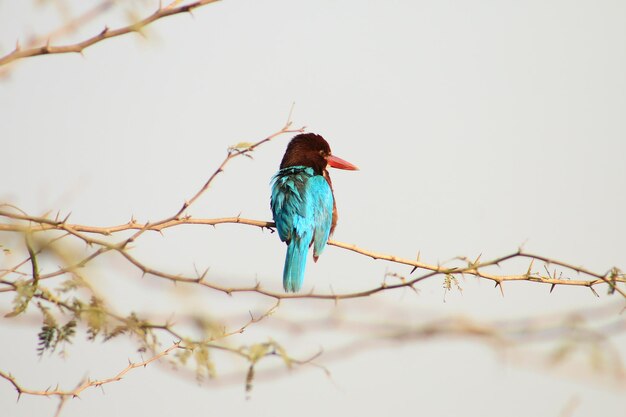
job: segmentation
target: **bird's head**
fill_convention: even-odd
[[[280,165],[281,169],[293,166],[305,166],[312,167],[319,176],[326,170],[328,166],[340,169],[349,170],[358,170],[358,167],[332,154],[329,144],[322,136],[312,133],[303,133],[295,136],[289,143]]]

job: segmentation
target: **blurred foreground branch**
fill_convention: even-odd
[[[86,23],[95,15],[107,9],[111,6],[111,2],[106,2],[87,12],[75,19],[69,22],[63,27],[48,35],[47,39],[43,45],[22,48],[18,42],[13,51],[3,56],[0,56],[0,67],[21,59],[37,56],[54,54],[77,53],[82,53],[86,48],[108,39],[125,35],[131,33],[140,33],[144,28],[158,20],[171,16],[183,13],[190,13],[195,9],[216,2],[220,0],[198,0],[191,3],[179,5],[180,1],[174,1],[166,6],[159,4],[158,8],[148,16],[129,25],[116,29],[111,29],[106,25],[100,33],[76,43],[55,46],[50,44],[52,37],[71,31],[75,30],[82,24]]]
[[[26,388],[21,386],[12,375],[5,373],[0,370],[0,376],[11,383],[18,393],[18,400],[23,394],[48,397],[52,396],[65,397],[77,397],[86,389],[93,387],[99,387],[106,384],[119,381],[128,373],[132,370],[141,367],[145,367],[153,362],[158,360],[167,355],[175,349],[184,349],[179,341],[148,359],[140,362],[134,363],[129,361],[128,365],[114,376],[98,380],[92,380],[88,378],[77,385],[77,387],[71,390],[62,390],[57,387],[53,389],[37,390]]]

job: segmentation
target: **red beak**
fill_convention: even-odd
[[[331,155],[327,157],[327,159],[328,163],[331,167],[340,169],[349,170],[359,170],[359,168],[351,163],[333,155]]]

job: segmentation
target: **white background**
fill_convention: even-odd
[[[157,22],[144,32],[103,42],[78,55],[43,56],[19,61],[0,83],[0,198],[36,215],[49,210],[72,213],[71,222],[96,225],[121,224],[133,216],[142,222],[172,215],[204,182],[220,163],[229,144],[259,140],[282,127],[293,101],[293,124],[324,135],[337,155],[360,166],[360,172],[331,172],[341,220],[333,238],[366,248],[410,258],[420,251],[422,260],[433,264],[460,255],[487,259],[524,249],[603,272],[613,266],[626,267],[626,75],[626,4],[622,1],[257,1],[229,0]],[[256,381],[250,399],[246,401],[242,380],[198,386],[192,377],[157,366],[133,371],[124,381],[88,391],[65,407],[63,416],[170,415],[300,415],[558,416],[572,403],[575,415],[623,416],[625,384],[589,370],[584,357],[568,371],[526,364],[528,357],[514,359],[476,340],[443,338],[376,345],[325,363],[333,378],[313,366]],[[551,295],[547,285],[506,282],[504,299],[490,282],[462,281],[463,293],[444,294],[440,278],[422,284],[419,296],[403,290],[354,302],[285,302],[272,320],[302,320],[344,309],[351,317],[420,323],[425,316],[487,320],[541,316],[608,306],[621,309],[617,295],[609,299],[601,286],[598,299],[587,288],[557,287]],[[210,267],[209,279],[234,285],[255,283],[279,291],[285,245],[275,235],[247,226],[225,225],[215,228],[189,227],[146,238],[133,251],[149,264],[178,274]],[[37,323],[0,319],[0,369],[11,372],[26,386],[43,389],[58,382],[68,389],[83,377],[105,378],[139,357],[132,342],[90,343],[80,333],[65,358],[35,356]],[[112,256],[91,279],[118,312],[138,311],[162,317],[204,311],[218,319],[237,306],[267,308],[268,300],[244,296],[231,298],[198,288],[180,288],[140,275]],[[190,211],[196,217],[235,216],[269,220],[269,184],[289,138],[285,135],[256,150],[253,159],[236,159]],[[304,290],[351,292],[379,285],[386,271],[408,274],[409,270],[328,246],[318,264],[309,263]],[[34,11],[19,2],[0,1],[0,48],[6,54],[23,34],[47,33],[58,24],[52,7]],[[264,341],[272,335],[295,357],[342,345],[342,332],[278,334],[270,325],[250,332],[248,341]],[[0,380],[0,408],[6,416],[53,415],[57,401],[24,396],[16,405],[14,389]],[[94,35],[107,23],[112,29],[124,25],[124,17],[111,13],[66,42]],[[245,371],[245,364],[226,357],[216,365]],[[12,296],[0,296],[2,313],[10,311]],[[626,345],[623,337],[613,339],[620,353]],[[3,267],[19,259],[4,254]],[[512,272],[525,272],[526,262]]]

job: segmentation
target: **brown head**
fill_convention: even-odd
[[[303,133],[295,136],[289,143],[280,165],[281,169],[293,166],[303,166],[312,167],[315,173],[322,176],[328,166],[340,169],[351,170],[359,170],[356,166],[344,160],[333,155],[328,143],[322,136],[312,133]]]

